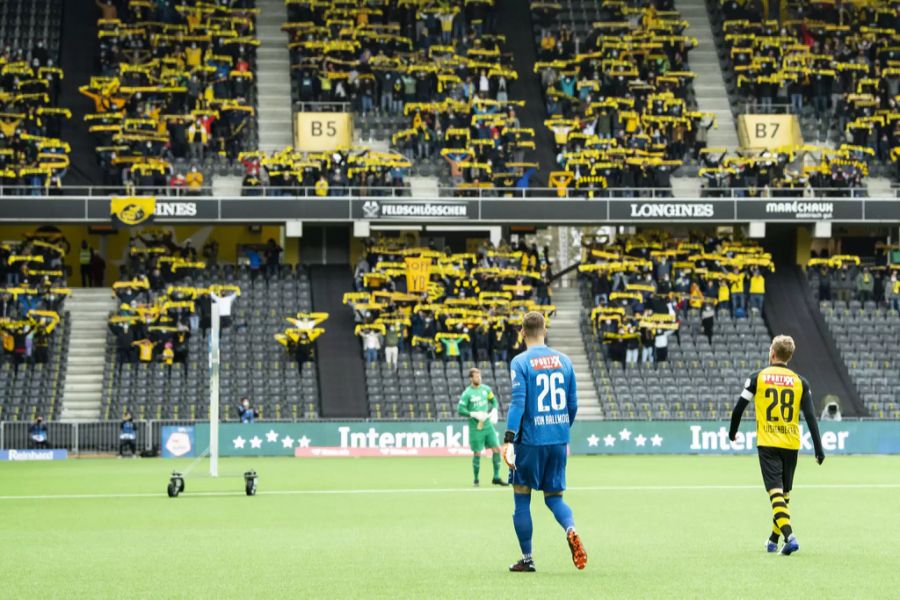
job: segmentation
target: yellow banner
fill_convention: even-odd
[[[155,211],[155,197],[132,196],[122,197],[113,196],[111,199],[110,212],[114,223],[117,222],[127,226],[134,226],[151,220]]]
[[[430,258],[416,257],[405,257],[406,269],[407,291],[410,293],[423,293],[428,291],[428,286],[430,279],[431,269],[432,263]]]

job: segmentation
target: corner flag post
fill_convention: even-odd
[[[209,343],[210,380],[209,417],[210,424],[209,435],[210,474],[213,478],[218,476],[219,440],[219,385],[220,351],[219,345],[220,331],[220,311],[217,301],[212,301],[211,306],[211,329]]]

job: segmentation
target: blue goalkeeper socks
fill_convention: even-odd
[[[515,510],[513,516],[514,527],[518,538],[521,550],[524,556],[530,557],[532,550],[532,542],[533,526],[530,511],[530,505],[531,495],[530,494],[514,494]]]
[[[574,528],[574,519],[572,510],[563,500],[562,495],[545,496],[545,503],[561,526],[567,531]]]

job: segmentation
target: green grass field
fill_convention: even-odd
[[[801,551],[792,557],[769,556],[762,550],[771,516],[754,457],[571,457],[567,496],[589,554],[588,568],[581,573],[572,566],[564,536],[539,496],[533,498],[535,574],[509,574],[505,568],[520,555],[511,522],[512,492],[495,488],[472,489],[469,459],[225,459],[221,470],[236,473],[253,466],[260,473],[259,496],[245,497],[240,479],[187,478],[185,495],[173,500],[164,495],[169,472],[184,461],[88,459],[45,463],[0,463],[0,598],[87,598],[110,597],[180,598],[324,597],[337,598],[536,598],[751,598],[805,596],[819,598],[897,598],[900,583],[900,457],[830,457],[820,468],[806,455],[801,460],[791,506]],[[489,461],[483,461],[482,480],[488,475]]]

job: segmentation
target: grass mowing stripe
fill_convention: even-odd
[[[282,490],[258,491],[256,495],[355,495],[378,494],[417,494],[509,492],[509,490],[501,487],[492,488],[408,488],[316,490]],[[598,486],[575,486],[567,488],[566,492],[621,491],[719,491],[759,489],[761,484],[731,484],[725,485],[712,484],[708,485],[620,485]],[[162,497],[164,492],[156,493],[67,494],[53,495],[16,495],[0,496],[0,501],[31,500],[121,499]],[[811,484],[794,486],[794,489],[900,489],[900,484],[860,483],[862,484]],[[229,492],[201,491],[199,492],[185,492],[186,496],[209,497],[244,496],[244,492]]]

